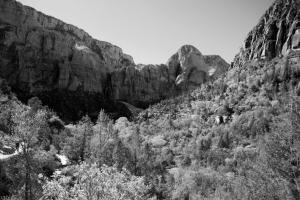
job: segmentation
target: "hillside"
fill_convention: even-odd
[[[277,0],[263,16],[257,25],[246,38],[245,45],[237,55],[233,64],[229,69],[214,66],[227,66],[219,56],[204,56],[195,48],[189,45],[184,46],[170,58],[166,65],[152,66],[138,65],[134,67],[122,67],[110,79],[118,81],[125,87],[131,81],[123,77],[135,77],[134,82],[143,84],[143,76],[137,72],[155,71],[157,75],[147,80],[159,79],[166,66],[177,75],[171,78],[178,89],[182,89],[178,95],[166,96],[161,100],[142,110],[132,106],[127,101],[121,102],[134,113],[140,113],[130,119],[123,117],[112,119],[104,109],[97,113],[97,119],[93,122],[87,115],[72,124],[67,124],[50,108],[37,98],[30,98],[27,105],[18,100],[6,80],[0,80],[0,132],[2,139],[0,143],[0,196],[9,196],[8,199],[71,199],[122,199],[151,200],[158,199],[191,200],[205,199],[218,200],[296,200],[300,199],[300,97],[300,68],[299,29],[297,25],[300,19],[300,12],[298,0]],[[290,24],[284,30],[279,28],[282,23]],[[122,89],[119,94],[133,99],[129,92],[121,94]],[[217,75],[206,78],[210,71],[214,71]],[[68,158],[68,162],[62,162],[62,155]],[[276,32],[269,38],[270,29]],[[278,39],[274,48],[274,34]],[[263,56],[263,51],[270,56]],[[282,54],[284,45],[286,49]]]

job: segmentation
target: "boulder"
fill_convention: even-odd
[[[151,139],[150,141],[151,143],[154,147],[161,147],[166,145],[167,143],[167,141],[161,136],[156,136],[152,138]]]

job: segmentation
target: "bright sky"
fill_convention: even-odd
[[[134,59],[136,63],[151,64],[156,64],[165,63],[171,55],[177,51],[183,44],[192,44],[204,54],[216,54],[220,55],[230,63],[241,46],[247,34],[257,23],[259,19],[264,13],[274,0],[18,0],[24,4],[83,29],[96,39],[107,41],[121,47],[125,53],[130,54]]]

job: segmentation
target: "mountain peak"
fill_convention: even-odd
[[[192,45],[183,45],[183,47],[182,45],[178,51],[178,53],[185,54],[194,53],[202,55],[201,54],[201,53],[197,48]]]

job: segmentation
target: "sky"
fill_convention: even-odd
[[[18,0],[19,2],[32,7],[46,14],[57,18],[67,23],[72,24],[84,30],[96,39],[109,42],[122,48],[124,52],[134,57],[135,63],[152,64],[157,64],[166,63],[169,58],[183,45],[188,44],[192,45],[199,49],[201,53],[205,55],[218,54],[230,63],[238,52],[249,31],[257,24],[260,18],[268,8],[272,4],[274,0]]]

